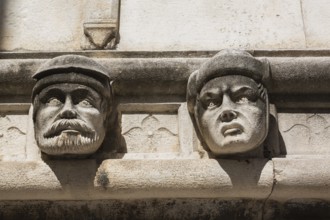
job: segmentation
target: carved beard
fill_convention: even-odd
[[[47,131],[42,135],[37,135],[37,143],[42,152],[52,155],[75,154],[87,154],[95,152],[99,147],[103,141],[97,133],[87,125],[84,121],[76,119],[63,119],[57,121],[53,123]],[[65,130],[71,130],[74,132],[62,132]]]

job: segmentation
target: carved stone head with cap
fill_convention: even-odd
[[[204,148],[216,156],[227,156],[240,155],[254,150],[262,146],[268,132],[268,121],[269,114],[268,97],[266,89],[263,85],[263,78],[268,70],[267,63],[254,58],[247,52],[235,50],[223,50],[201,66],[201,68],[193,73],[189,79],[187,89],[187,99],[188,109],[197,134]]]
[[[32,97],[33,105],[33,117],[36,142],[41,151],[49,155],[62,156],[82,156],[91,154],[98,150],[104,140],[109,119],[112,111],[113,95],[111,91],[111,79],[107,70],[103,66],[91,59],[83,56],[73,55],[64,55],[52,59],[45,63],[33,76],[37,81],[33,89]]]

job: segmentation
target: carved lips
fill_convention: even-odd
[[[228,136],[233,136],[243,133],[243,128],[240,124],[236,123],[229,123],[231,124],[226,124],[221,126],[220,129],[221,134],[225,137]]]

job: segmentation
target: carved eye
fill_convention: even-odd
[[[248,97],[243,96],[239,98],[236,102],[241,104],[245,103],[248,103],[249,101]]]
[[[258,96],[257,92],[251,89],[247,89],[247,90],[239,92],[233,93],[232,96],[232,100],[239,104],[242,104],[252,102],[256,102],[258,98]]]
[[[82,99],[79,103],[79,106],[86,107],[93,107],[93,106],[90,101],[89,101],[85,99],[83,101]]]
[[[58,99],[54,97],[53,97],[49,99],[48,99],[46,104],[50,106],[57,106],[63,103]]]
[[[212,109],[218,107],[219,106],[219,102],[215,100],[211,99],[210,101],[209,99],[206,103],[206,105],[208,109]]]

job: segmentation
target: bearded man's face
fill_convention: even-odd
[[[107,113],[103,101],[102,96],[92,88],[84,85],[73,83],[62,83],[51,85],[45,88],[35,97],[34,108],[36,108],[35,123],[35,137],[40,150],[45,153],[51,155],[84,155],[94,153],[100,146],[105,138],[106,128],[106,121]]]

